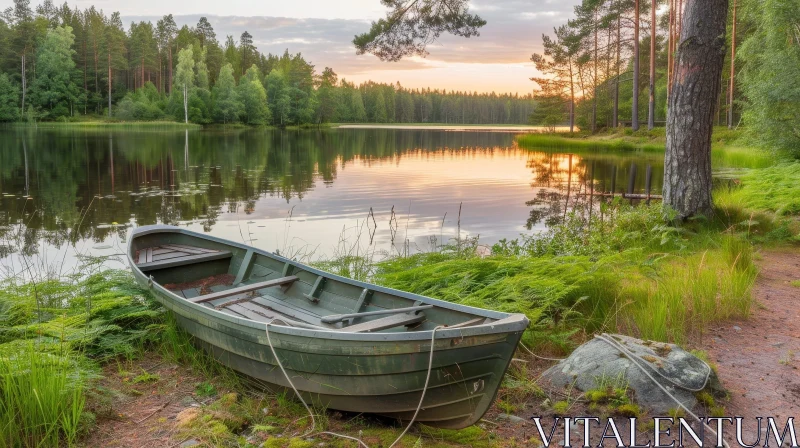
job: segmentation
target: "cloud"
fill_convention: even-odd
[[[428,82],[431,87],[447,88],[449,78],[466,76],[458,70],[458,64],[484,64],[487,70],[498,70],[498,79],[506,79],[499,71],[526,63],[530,68],[530,75],[536,74],[529,60],[532,53],[541,51],[541,36],[567,20],[579,0],[502,0],[498,1],[476,0],[471,3],[471,11],[479,15],[488,22],[480,31],[480,36],[468,39],[446,35],[428,47],[429,54],[426,59],[408,58],[396,63],[383,62],[371,55],[357,56],[352,43],[353,36],[369,29],[369,21],[349,18],[309,18],[229,15],[206,15],[214,28],[220,41],[224,41],[226,35],[232,35],[236,40],[246,30],[253,35],[254,43],[262,53],[282,54],[287,48],[291,53],[300,52],[318,68],[331,67],[342,77],[350,79],[363,79],[367,74],[376,81],[387,82],[403,81],[402,73],[414,70],[426,70],[431,77]],[[498,85],[494,88],[479,88],[485,90],[529,92],[527,76],[514,86]],[[173,13],[177,24],[195,26],[201,14],[178,14],[174,11],[168,11]],[[126,15],[122,17],[126,24],[133,20],[158,20],[159,16],[138,16]],[[422,81],[425,77],[416,75],[410,78]],[[481,78],[480,85],[486,85],[485,79]]]

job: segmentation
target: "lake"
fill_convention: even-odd
[[[631,170],[636,168],[635,191],[644,193],[647,166],[652,167],[652,193],[660,194],[663,175],[663,153],[633,152],[574,154],[551,150],[527,150],[516,146],[513,133],[419,129],[233,130],[122,130],[72,129],[0,129],[0,268],[17,273],[25,267],[24,254],[39,265],[61,272],[82,255],[110,255],[123,253],[130,228],[163,222],[250,244],[304,261],[365,251],[382,256],[430,250],[452,241],[457,235],[475,237],[484,245],[543,229],[564,218],[565,208],[588,200],[584,193],[626,189]]]

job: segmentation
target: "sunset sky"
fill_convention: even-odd
[[[541,36],[543,32],[551,33],[554,26],[565,22],[579,0],[478,0],[471,2],[471,11],[482,16],[488,23],[481,31],[481,37],[466,39],[446,36],[429,48],[430,55],[426,58],[413,58],[396,63],[382,62],[372,55],[357,56],[351,42],[354,35],[366,31],[370,21],[382,17],[386,10],[378,0],[325,0],[263,1],[229,0],[223,1],[201,0],[70,0],[69,5],[84,8],[93,5],[107,13],[120,10],[126,28],[131,21],[150,20],[154,22],[165,14],[173,14],[179,26],[196,24],[200,16],[207,16],[221,43],[229,33],[237,40],[245,29],[254,36],[254,43],[261,52],[282,53],[287,47],[291,53],[302,52],[320,71],[328,65],[342,77],[355,82],[370,80],[382,82],[398,82],[407,87],[425,87],[486,92],[517,92],[521,94],[532,92],[534,84],[528,79],[536,73],[529,59],[532,52],[541,51]],[[32,7],[41,2],[32,0]]]

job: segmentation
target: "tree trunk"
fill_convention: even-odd
[[[635,0],[634,27],[633,73],[633,77],[632,81],[633,85],[632,102],[632,129],[636,132],[639,128],[638,110],[639,92],[639,73],[640,57],[639,44],[640,12],[640,0]]]
[[[732,32],[731,45],[730,77],[729,81],[728,98],[728,128],[732,130],[734,126],[733,122],[734,98],[735,76],[736,37],[737,29],[737,19],[736,0],[733,0]]]
[[[622,44],[621,39],[621,16],[620,11],[617,11],[618,16],[617,25],[617,37],[616,60],[616,76],[614,86],[613,115],[613,127],[617,129],[619,122],[619,87],[620,69],[621,47]],[[619,0],[617,2],[617,7],[619,7]]]
[[[674,45],[675,38],[674,34],[675,22],[675,0],[670,0],[669,11],[669,21],[668,44],[668,53],[667,76],[667,86],[668,98],[671,91],[673,74],[673,67]]]
[[[26,86],[25,59],[25,55],[24,50],[22,55],[21,72],[22,96],[21,109],[21,113],[20,118],[23,119],[25,112],[25,107]]]
[[[598,69],[598,28],[597,9],[595,9],[594,20],[594,69],[593,92],[592,122],[591,127],[593,135],[596,131],[597,107],[598,100],[597,98],[598,90],[598,82],[599,78]]]
[[[108,117],[111,118],[112,116],[112,110],[111,106],[112,100],[112,76],[111,55],[109,50],[108,55]]]
[[[713,128],[715,106],[720,95],[721,77],[726,47],[725,39],[728,4],[728,0],[687,1],[687,10],[676,58],[674,85],[669,101],[663,197],[664,204],[673,208],[682,219],[701,214],[708,215],[712,212],[711,137]]]
[[[649,88],[648,128],[650,130],[654,129],[655,117],[655,80],[656,72],[655,68],[656,62],[656,45],[657,31],[656,16],[657,0],[652,0],[651,5],[651,31],[650,54]]]
[[[173,75],[173,61],[171,48],[171,44],[170,43],[168,51],[169,67],[169,82],[168,86],[170,95],[172,93]]]

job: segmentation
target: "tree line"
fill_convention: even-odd
[[[0,121],[75,120],[84,115],[124,120],[154,120],[171,119],[196,123],[244,123],[253,125],[270,124],[279,126],[343,122],[409,123],[413,122],[525,124],[534,108],[531,95],[484,93],[404,88],[399,84],[362,83],[358,85],[339,78],[330,67],[320,73],[300,54],[263,54],[254,46],[252,36],[245,30],[237,41],[230,35],[220,44],[211,23],[203,16],[194,27],[178,27],[172,15],[167,15],[155,22],[132,22],[126,31],[119,13],[107,15],[93,6],[84,10],[56,5],[46,0],[32,11],[29,0],[14,0],[14,5],[0,14]]]
[[[532,117],[534,123],[546,125],[566,124],[594,131],[606,127],[630,126],[634,131],[646,125],[649,129],[666,123],[668,99],[677,75],[676,60],[689,0],[584,0],[575,10],[573,18],[555,28],[552,34],[543,36],[543,53],[534,53],[531,59],[543,76],[530,78],[538,85],[535,94],[538,106]],[[724,65],[718,81],[718,99],[714,106],[714,124],[733,128],[745,123],[760,138],[781,141],[784,148],[792,147],[788,142],[800,143],[800,134],[795,130],[800,107],[800,97],[795,86],[799,80],[800,42],[797,31],[800,15],[799,3],[776,0],[729,0]]]

